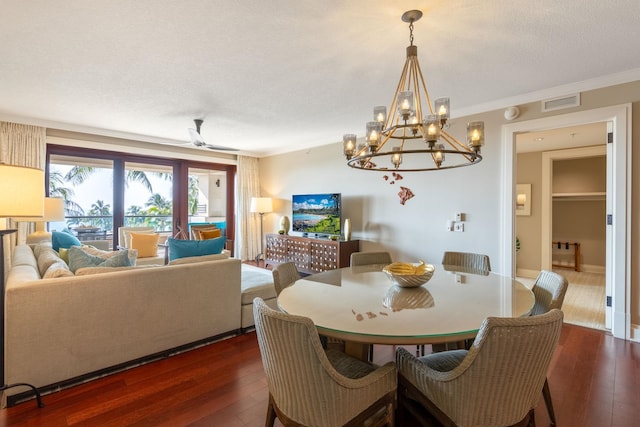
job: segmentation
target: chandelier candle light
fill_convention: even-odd
[[[402,14],[402,20],[409,23],[410,37],[410,44],[407,48],[407,57],[388,115],[386,106],[375,106],[373,113],[373,121],[367,123],[364,142],[358,143],[356,134],[344,134],[343,139],[343,150],[349,166],[356,169],[381,170],[393,169],[406,172],[448,169],[476,164],[483,160],[479,150],[484,143],[484,123],[479,121],[467,123],[467,140],[465,145],[446,132],[450,115],[450,105],[449,98],[438,98],[432,105],[417,57],[417,46],[413,46],[413,23],[422,17],[422,11],[412,10]],[[389,163],[382,165],[375,164],[373,158],[387,159]]]

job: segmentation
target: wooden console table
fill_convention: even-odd
[[[266,234],[265,266],[274,265],[285,262],[294,262],[298,270],[302,273],[311,274],[349,266],[351,253],[359,251],[359,240],[344,241],[275,234]]]

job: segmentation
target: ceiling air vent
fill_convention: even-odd
[[[580,106],[580,93],[576,93],[576,94],[544,100],[542,102],[542,112],[547,112],[562,109]]]

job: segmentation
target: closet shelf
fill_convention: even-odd
[[[554,201],[583,201],[606,200],[606,192],[579,192],[577,193],[553,193],[552,197]]]

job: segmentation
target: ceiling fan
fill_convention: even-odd
[[[191,141],[194,146],[213,150],[230,151],[239,151],[238,149],[234,148],[216,145],[209,144],[205,142],[200,133],[200,129],[203,122],[203,119],[195,119],[194,122],[196,126],[196,129],[190,128],[188,129]]]

